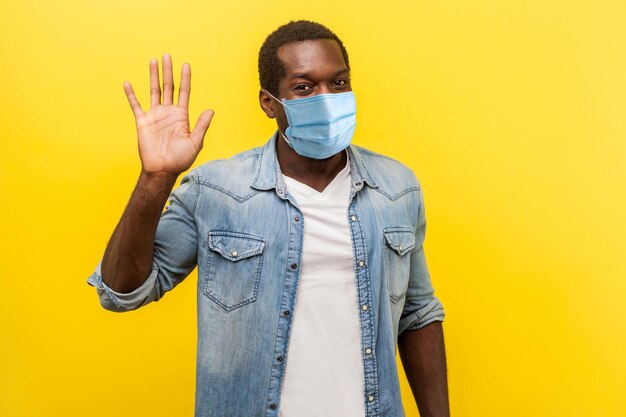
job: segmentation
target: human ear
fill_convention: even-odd
[[[274,109],[273,99],[264,89],[260,89],[259,94],[259,102],[261,108],[267,116],[267,117],[272,119],[277,117],[276,112]]]

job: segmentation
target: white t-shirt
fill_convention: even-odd
[[[348,223],[349,194],[351,187],[350,164],[348,159],[346,166],[321,193],[314,189],[289,177],[283,176],[289,193],[294,196],[302,212],[304,224],[304,235],[301,269],[286,362],[285,374],[281,393],[279,417],[363,417],[365,413],[365,399],[360,327],[352,244]]]

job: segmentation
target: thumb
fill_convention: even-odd
[[[203,146],[203,140],[207,130],[210,124],[214,114],[214,110],[208,109],[203,112],[199,117],[195,127],[193,131],[190,136],[191,140],[195,143],[197,149],[201,149]]]

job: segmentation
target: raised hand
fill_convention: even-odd
[[[170,54],[164,54],[162,59],[163,75],[163,87],[162,91],[159,80],[158,59],[152,59],[149,64],[150,70],[150,88],[151,106],[148,112],[143,111],[129,82],[124,81],[124,89],[135,116],[138,138],[138,146],[143,172],[152,175],[165,176],[169,175],[176,176],[190,168],[203,146],[204,137],[214,114],[213,110],[209,109],[204,111],[199,117],[194,130],[190,131],[188,111],[188,105],[190,93],[191,69],[188,63],[183,64],[177,105],[173,104],[174,85],[172,71],[172,62]],[[163,92],[163,101],[161,104],[161,92]]]

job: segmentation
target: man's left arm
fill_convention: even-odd
[[[426,221],[422,189],[418,181],[417,223],[415,233],[415,246],[411,252],[411,268],[405,303],[399,324],[398,337],[398,348],[407,379],[414,395],[421,417],[450,417],[448,394],[446,357],[442,325],[445,315],[442,303],[434,294],[434,290],[426,263],[423,245],[425,239]]]
[[[448,394],[446,358],[442,325],[442,321],[434,321],[419,329],[405,331],[398,337],[398,348],[405,373],[420,413],[421,417],[450,417]]]

